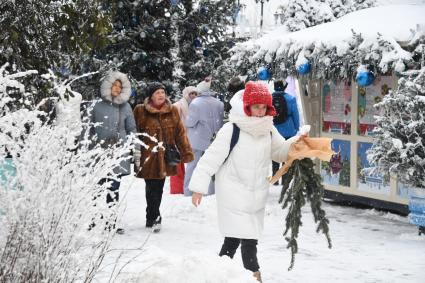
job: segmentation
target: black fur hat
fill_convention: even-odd
[[[286,88],[288,84],[287,82],[280,79],[279,80],[275,80],[274,83],[274,90],[277,91],[285,91]]]
[[[161,83],[159,82],[153,82],[149,84],[148,83],[147,90],[147,94],[150,99],[151,97],[155,91],[159,89],[164,89],[162,90],[167,91],[165,86]]]
[[[240,90],[244,89],[245,87],[245,82],[244,82],[238,77],[234,77],[232,78],[231,78],[227,87],[228,92],[234,94]]]

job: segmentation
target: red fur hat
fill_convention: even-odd
[[[263,104],[267,105],[267,110],[266,115],[272,116],[276,116],[276,111],[272,103],[272,97],[266,85],[263,84],[263,83],[250,81],[246,83],[243,98],[244,111],[249,117],[251,114],[249,107],[255,104]]]

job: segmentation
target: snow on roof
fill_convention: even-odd
[[[257,62],[261,64],[280,62],[279,68],[294,71],[296,62],[305,62],[305,57],[314,64],[316,75],[320,77],[348,77],[361,64],[369,64],[377,66],[375,71],[384,73],[390,70],[403,71],[412,59],[412,54],[402,48],[406,45],[412,43],[412,39],[418,40],[425,37],[425,5],[388,5],[361,10],[346,15],[334,21],[288,34],[284,26],[275,29],[258,39],[239,44],[233,49],[235,53],[232,59],[240,64],[247,61],[243,58],[248,55],[250,64]],[[350,63],[344,62],[348,59]]]

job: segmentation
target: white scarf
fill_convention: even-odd
[[[241,130],[250,134],[255,137],[265,135],[269,135],[272,130],[273,124],[273,117],[271,116],[258,117],[246,116],[238,115],[230,112],[229,117],[229,121],[236,124]]]

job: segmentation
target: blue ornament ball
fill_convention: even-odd
[[[208,14],[208,7],[206,6],[201,6],[200,8],[200,12],[205,15]]]
[[[133,25],[137,25],[140,24],[140,20],[139,16],[135,15],[131,17],[131,21]]]
[[[177,5],[179,1],[177,0],[171,0],[171,2],[172,6],[176,6]]]
[[[195,48],[201,48],[202,46],[202,44],[199,38],[195,38],[197,39],[194,39],[193,44]]]
[[[304,75],[310,72],[311,70],[311,64],[312,63],[308,62],[306,63],[305,63],[301,65],[297,68],[298,73],[302,75]]]
[[[363,72],[359,72],[356,77],[357,84],[362,87],[366,87],[372,84],[373,84],[375,77],[373,73],[374,72],[368,71],[361,71]]]
[[[258,79],[263,80],[269,80],[270,78],[270,72],[267,68],[263,67],[260,67],[257,72]]]

